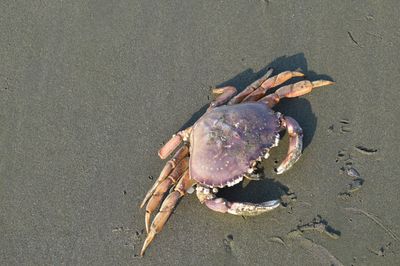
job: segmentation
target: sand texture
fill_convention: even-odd
[[[287,0],[207,1],[0,1],[0,265],[396,265],[400,262],[399,131],[400,104],[400,3],[396,1],[291,1]],[[184,198],[143,258],[138,257],[144,238],[144,211],[138,207],[165,163],[157,157],[157,151],[174,132],[190,125],[204,113],[211,99],[210,88],[231,85],[241,90],[266,72],[272,66],[276,72],[301,69],[309,80],[323,79],[334,80],[337,85],[315,89],[311,94],[281,102],[276,110],[295,118],[304,129],[304,150],[301,158],[289,172],[278,176],[272,170],[287,150],[287,135],[272,153],[268,162],[263,163],[266,180],[251,182],[245,189],[240,185],[220,194],[232,200],[259,202],[279,198],[284,202],[278,209],[258,217],[246,218],[213,212],[200,204],[194,194]]]

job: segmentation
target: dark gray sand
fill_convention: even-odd
[[[399,133],[400,35],[400,4],[395,1],[263,1],[162,1],[158,3],[131,1],[18,1],[1,1],[0,6],[0,146],[0,234],[0,265],[340,265],[394,265],[400,261]],[[280,160],[287,147],[287,136],[265,166],[265,174],[272,178],[248,185],[243,192],[240,186],[224,193],[228,198],[258,202],[280,196],[285,205],[270,213],[248,219],[215,213],[202,206],[193,194],[184,198],[161,233],[149,248],[144,258],[137,257],[144,239],[144,212],[138,206],[164,164],[157,156],[157,150],[175,131],[190,124],[203,113],[210,98],[209,87],[231,84],[242,89],[272,66],[277,72],[301,68],[309,79],[327,78],[338,82],[335,86],[321,88],[301,98],[283,101],[277,109],[297,119],[304,129],[305,145],[303,156],[292,170],[280,176],[273,175],[274,160]]]

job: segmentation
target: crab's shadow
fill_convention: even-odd
[[[260,181],[252,181],[244,188],[241,183],[232,187],[220,189],[220,190],[216,196],[224,198],[232,202],[243,202],[260,203],[272,200],[280,199],[284,195],[289,194],[289,188],[284,185],[278,181],[267,178]]]
[[[323,79],[328,80],[332,80],[332,78],[326,75],[318,75],[313,71],[308,69],[307,61],[302,52],[291,56],[283,56],[276,59],[258,72],[255,72],[251,69],[247,69],[229,80],[216,85],[216,87],[233,86],[237,88],[239,92],[243,90],[250,84],[262,76],[272,67],[274,71],[273,75],[288,70],[300,70],[305,74],[305,78],[311,80]],[[230,200],[236,201],[262,202],[280,198],[283,194],[287,194],[289,188],[276,181],[267,178],[257,182],[250,182],[248,186],[244,189],[238,185],[231,188],[224,189],[218,193]],[[303,147],[305,150],[311,142],[315,132],[317,123],[317,118],[313,112],[310,102],[304,98],[296,98],[294,99],[284,99],[273,109],[282,113],[287,116],[291,116],[299,123],[303,130]],[[192,125],[206,112],[208,105],[204,105],[201,109],[196,112],[181,128],[181,130]],[[293,78],[281,86],[296,82],[303,78]]]

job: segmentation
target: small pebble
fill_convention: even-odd
[[[349,168],[349,170],[348,168],[346,172],[347,174],[347,175],[352,177],[359,178],[360,176],[359,172],[355,169],[353,168]]]

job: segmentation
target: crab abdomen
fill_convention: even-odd
[[[242,104],[217,107],[204,115],[194,125],[190,140],[191,144],[190,159],[190,173],[191,177],[201,184],[213,187],[223,187],[241,180],[244,173],[246,173],[254,161],[264,154],[270,148],[278,141],[280,125],[278,115],[263,103],[244,103]]]

